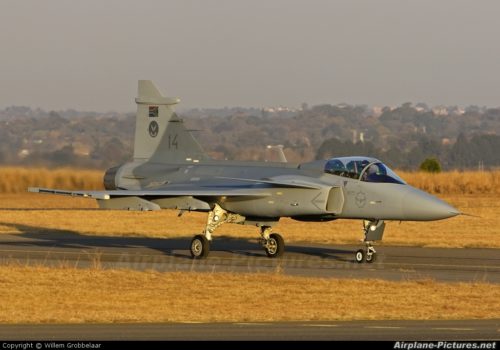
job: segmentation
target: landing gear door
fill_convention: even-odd
[[[385,227],[385,222],[381,220],[380,221],[373,223],[369,221],[365,221],[364,223],[365,229],[365,241],[377,241],[382,240],[383,235]]]
[[[338,214],[342,213],[343,205],[344,207],[344,202],[345,200],[343,191],[341,187],[332,187],[329,192],[327,204],[327,210],[329,213]]]

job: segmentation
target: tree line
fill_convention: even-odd
[[[208,110],[200,109],[183,111],[180,115],[190,129],[196,129],[195,136],[208,153],[215,159],[258,160],[276,160],[275,156],[269,152],[266,146],[281,144],[289,161],[300,162],[346,155],[365,155],[377,157],[393,167],[411,170],[416,169],[425,158],[434,157],[440,161],[444,169],[467,169],[500,167],[500,109],[480,107],[432,109],[422,104],[405,103],[397,107],[385,107],[378,110],[365,106],[339,105],[321,105],[277,113],[251,108],[212,109]],[[115,113],[101,114],[94,112],[63,111],[51,112],[25,107],[11,107],[0,111],[0,164],[59,166],[67,165],[94,168],[104,168],[129,160],[132,155],[135,113]]]

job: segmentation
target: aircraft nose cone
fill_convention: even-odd
[[[457,209],[445,202],[425,192],[413,188],[402,198],[402,205],[403,213],[406,219],[406,220],[423,221],[440,220],[456,216],[461,213]]]

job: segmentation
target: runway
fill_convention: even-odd
[[[277,272],[293,275],[344,278],[374,278],[398,281],[402,280],[431,278],[440,281],[483,281],[500,284],[500,249],[461,249],[377,246],[377,260],[371,264],[359,264],[354,262],[354,252],[362,246],[338,245],[321,245],[306,243],[288,243],[284,257],[280,259],[269,259],[255,241],[216,236],[212,244],[210,256],[204,260],[191,260],[189,252],[190,236],[183,239],[158,238],[89,236],[70,231],[52,230],[40,231],[32,227],[15,225],[22,233],[13,235],[0,235],[0,263],[40,264],[50,266],[71,266],[81,268],[92,266],[107,268],[120,268],[142,270],[174,271],[245,272]]]
[[[403,340],[407,341],[420,340],[450,341],[455,340],[498,340],[500,336],[500,320],[464,320],[462,321],[353,321],[331,322],[292,322],[270,323],[194,323],[134,324],[79,324],[29,325],[0,325],[0,339],[5,340],[137,340]]]

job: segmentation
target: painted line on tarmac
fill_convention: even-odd
[[[499,269],[500,271],[500,266],[496,266],[480,265],[479,266],[475,265],[466,265],[468,264],[460,265],[439,264],[434,264],[414,263],[384,263],[381,265],[387,265],[406,266],[416,266],[437,267],[457,267],[464,268],[462,267],[472,268],[476,268]],[[494,260],[492,259],[487,259],[490,260]]]

